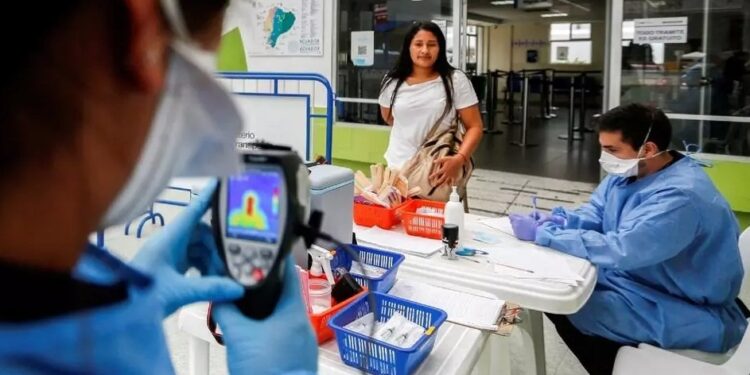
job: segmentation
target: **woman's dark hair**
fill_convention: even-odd
[[[404,39],[401,52],[396,64],[386,75],[381,86],[381,94],[390,83],[395,82],[395,86],[390,99],[390,107],[392,112],[398,90],[405,81],[412,73],[414,64],[411,58],[410,49],[411,44],[415,36],[418,32],[423,30],[432,33],[437,39],[439,47],[438,55],[433,68],[441,77],[446,94],[446,106],[441,118],[448,114],[453,106],[452,83],[452,74],[457,69],[450,65],[447,58],[447,45],[445,36],[439,26],[433,22],[415,22],[407,33]]]

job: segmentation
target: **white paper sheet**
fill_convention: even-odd
[[[484,227],[483,231],[487,231],[500,236],[498,244],[478,244],[477,248],[490,252],[488,258],[494,265],[495,271],[508,276],[523,279],[533,279],[576,286],[584,280],[579,274],[572,270],[562,255],[552,251],[546,251],[533,243],[515,239],[509,217],[502,217],[498,218],[482,218],[478,220],[478,227]]]
[[[501,217],[497,218],[483,218],[478,220],[478,222],[488,227],[499,231],[509,235],[514,236],[512,228],[509,217]]]
[[[389,294],[423,304],[439,308],[445,311],[448,315],[448,321],[485,330],[496,330],[498,321],[505,301],[483,297],[467,293],[434,286],[419,282],[399,279],[391,290]]]
[[[402,232],[385,230],[378,227],[373,227],[357,234],[357,242],[369,244],[386,249],[407,253],[424,257],[430,256],[442,250],[443,246],[442,241],[429,239],[420,237],[410,236]]]
[[[495,270],[506,275],[510,275],[517,278],[532,279],[543,279],[547,281],[572,285],[576,285],[584,280],[581,276],[572,270],[567,262],[562,255],[549,251],[545,251],[534,244],[518,241],[511,246],[497,247],[483,247],[482,249],[488,252],[490,261],[495,264]]]

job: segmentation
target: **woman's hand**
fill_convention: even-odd
[[[455,155],[441,158],[436,161],[435,160],[434,171],[429,177],[433,186],[439,186],[447,183],[452,185],[456,181],[457,181],[462,168],[466,162],[466,158],[461,154],[457,154]]]

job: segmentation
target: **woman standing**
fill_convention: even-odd
[[[395,66],[386,76],[382,85],[379,100],[382,116],[388,124],[393,127],[385,157],[390,168],[401,170],[417,153],[434,127],[439,132],[450,128],[457,116],[465,130],[463,141],[456,153],[438,159],[429,177],[432,187],[453,183],[459,176],[463,167],[468,164],[483,135],[483,127],[476,94],[466,74],[451,66],[447,58],[445,37],[439,26],[432,22],[415,23],[406,35],[400,56]]]

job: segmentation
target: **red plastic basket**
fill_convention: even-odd
[[[441,202],[422,200],[413,200],[403,205],[400,209],[401,217],[406,233],[413,236],[417,236],[435,239],[442,239],[442,227],[444,223],[444,217],[442,216],[445,207],[445,203]],[[440,210],[440,216],[435,216],[419,214],[415,211],[422,207],[428,207],[435,208]]]
[[[318,344],[324,343],[332,339],[334,336],[333,330],[328,325],[328,321],[337,313],[367,292],[366,287],[364,290],[357,294],[342,302],[337,304],[326,310],[317,314],[309,313],[309,318],[316,335]]]
[[[355,202],[353,216],[354,222],[358,225],[368,227],[377,226],[384,229],[390,229],[399,224],[400,222],[400,218],[398,214],[399,209],[408,203],[408,201],[403,204],[394,208],[389,209],[378,205],[361,203]]]
[[[324,311],[317,314],[309,313],[308,316],[312,327],[315,332],[318,344],[322,344],[330,340],[334,337],[334,332],[328,325],[328,321],[341,310],[352,303],[367,292],[367,288],[364,288],[361,292],[338,304]],[[223,335],[217,331],[217,326],[212,317],[213,304],[209,304],[207,319],[207,323],[209,330],[219,344],[224,345],[223,339]]]

